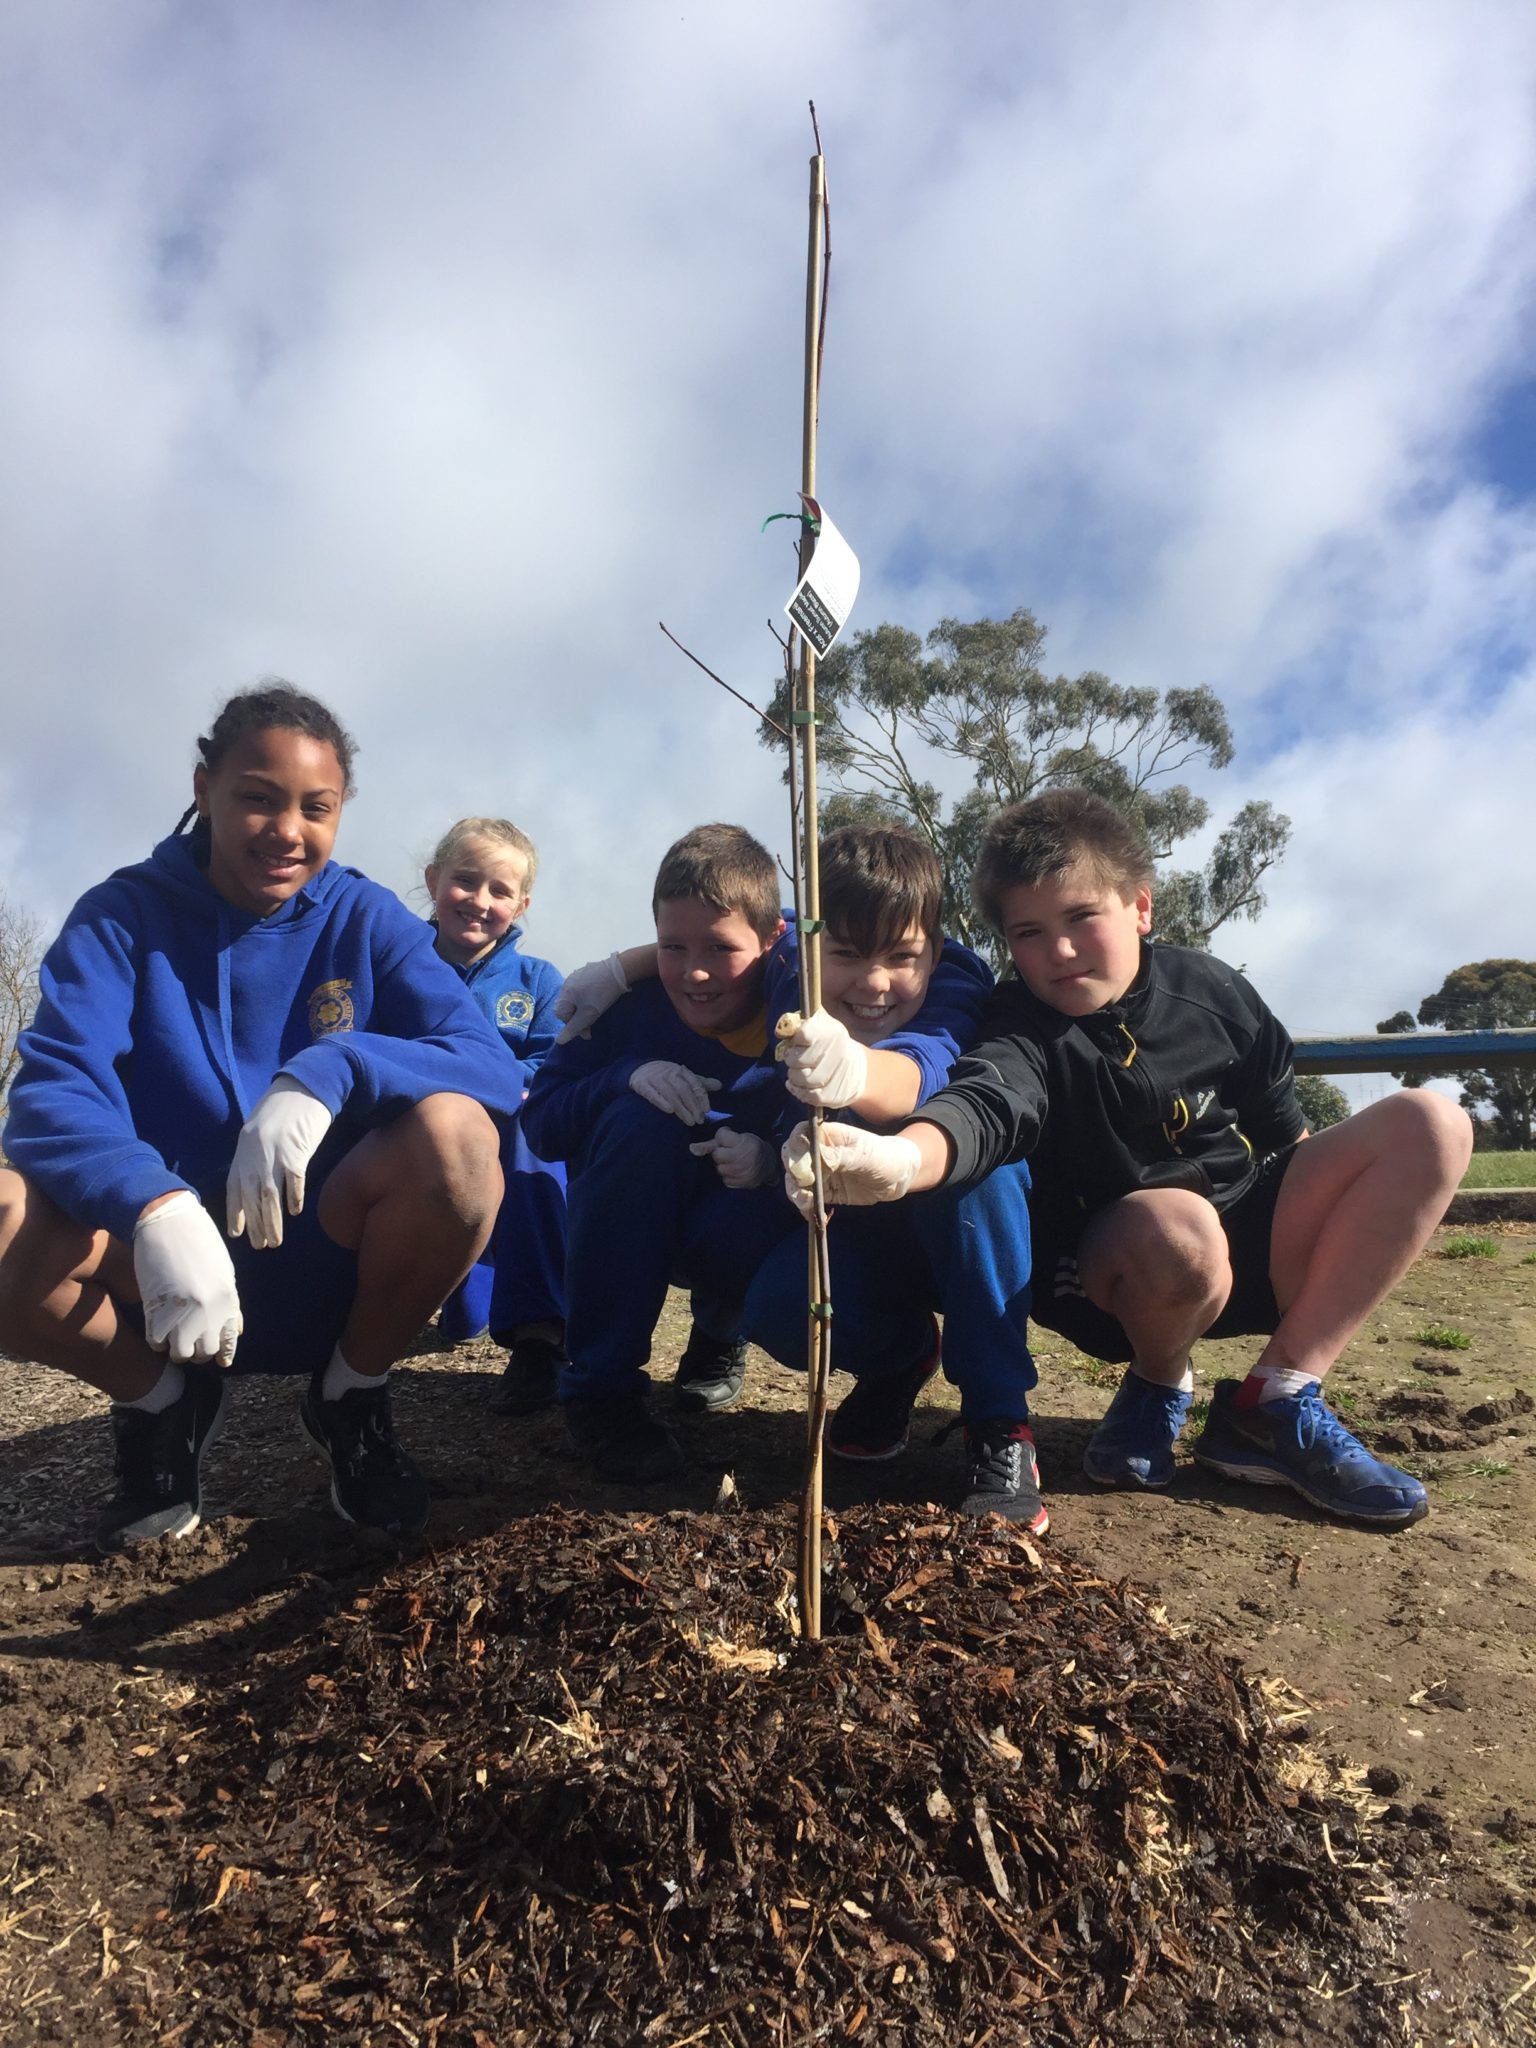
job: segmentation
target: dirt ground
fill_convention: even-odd
[[[1185,1460],[1168,1494],[1140,1499],[1097,1491],[1080,1476],[1080,1453],[1117,1373],[1043,1336],[1035,1422],[1055,1546],[1067,1547],[1106,1577],[1150,1586],[1172,1620],[1240,1659],[1285,1732],[1370,1789],[1366,1814],[1428,1855],[1428,1877],[1405,1898],[1395,2023],[1369,2040],[1477,2045],[1536,2041],[1536,1289],[1536,1224],[1482,1225],[1494,1256],[1451,1256],[1466,1230],[1445,1231],[1348,1350],[1330,1384],[1335,1402],[1366,1438],[1426,1479],[1433,1513],[1415,1529],[1392,1537],[1331,1525],[1287,1493],[1227,1485]],[[242,1380],[206,1473],[208,1525],[192,1537],[129,1559],[95,1560],[88,1544],[95,1503],[110,1483],[107,1437],[97,1397],[23,1362],[0,1360],[0,1993],[12,2004],[12,2040],[89,2040],[92,1992],[133,1962],[155,1868],[123,1869],[114,1835],[118,1786],[131,1770],[163,1775],[165,1877],[182,1854],[173,1788],[185,1752],[163,1734],[169,1720],[195,1734],[199,1700],[317,1628],[394,1563],[336,1523],[297,1423],[294,1382]],[[516,1424],[485,1412],[499,1359],[483,1341],[450,1352],[426,1349],[397,1376],[397,1422],[434,1480],[433,1545],[497,1530],[543,1507],[710,1509],[728,1471],[749,1511],[798,1493],[803,1437],[802,1385],[754,1353],[744,1405],[730,1414],[681,1424],[696,1475],[665,1495],[586,1481],[553,1414]],[[939,1386],[919,1410],[909,1453],[873,1474],[828,1470],[828,1507],[872,1499],[953,1501],[961,1474],[959,1439],[931,1442],[954,1409],[953,1390]],[[1316,2026],[1287,2039],[1347,2040],[1351,1986],[1318,1985]],[[1240,1371],[1254,1346],[1235,1342],[1197,1355],[1200,1388]],[[674,1302],[658,1339],[655,1377],[666,1380],[685,1334],[683,1304]]]

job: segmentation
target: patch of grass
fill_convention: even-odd
[[[1204,1428],[1211,1406],[1209,1398],[1196,1398],[1192,1404],[1185,1427],[1184,1435],[1187,1440],[1191,1440]]]
[[[1497,1259],[1498,1247],[1491,1238],[1473,1235],[1457,1235],[1446,1240],[1440,1249],[1441,1256],[1448,1259]]]
[[[1360,1413],[1359,1397],[1347,1388],[1337,1388],[1331,1385],[1327,1389],[1328,1403],[1339,1413],[1353,1417]]]
[[[1453,1326],[1437,1323],[1429,1323],[1422,1326],[1415,1332],[1413,1341],[1431,1350],[1458,1351],[1470,1349],[1473,1341],[1467,1333]]]
[[[1461,1185],[1469,1189],[1517,1187],[1536,1187],[1536,1153],[1525,1151],[1487,1151],[1473,1153]]]
[[[1536,1250],[1523,1256],[1520,1262],[1523,1265],[1536,1265]]]

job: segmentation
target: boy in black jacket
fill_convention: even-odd
[[[1422,1250],[1460,1180],[1472,1143],[1466,1113],[1430,1091],[1403,1091],[1310,1138],[1295,1096],[1290,1038],[1242,976],[1201,951],[1150,944],[1152,860],[1142,835],[1115,807],[1083,790],[1056,790],[1002,812],[987,831],[974,883],[978,905],[1006,941],[1021,980],[999,988],[976,1044],[942,1091],[892,1137],[830,1125],[821,1133],[829,1202],[872,1203],[946,1184],[968,1184],[1027,1153],[1034,1171],[1034,1318],[1098,1356],[1130,1366],[1084,1457],[1087,1476],[1107,1486],[1166,1486],[1192,1396],[1191,1345],[1199,1337],[1265,1333],[1270,1342],[1244,1382],[1220,1381],[1194,1456],[1225,1476],[1289,1486],[1332,1515],[1394,1528],[1428,1512],[1422,1484],[1370,1454],[1320,1400],[1320,1382],[1356,1329]],[[785,1151],[791,1170],[806,1141],[799,1132]]]

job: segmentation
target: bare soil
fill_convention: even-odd
[[[567,2038],[551,2020],[497,2023],[494,1977],[469,2000],[471,1944],[434,1964],[459,2001],[387,1972],[355,2008],[338,2006],[345,1925],[253,1912],[252,1886],[321,1887],[284,1803],[285,1761],[269,1746],[353,1675],[355,1721],[320,1717],[366,1764],[402,1741],[400,1704],[379,1681],[376,1742],[367,1733],[378,1642],[414,1599],[462,1634],[465,1584],[504,1583],[517,1558],[600,1551],[616,1537],[676,1550],[684,1510],[694,1558],[752,1539],[781,1564],[803,1450],[802,1384],[756,1354],[738,1411],[680,1424],[696,1473],[675,1489],[632,1491],[591,1483],[565,1448],[556,1416],[497,1422],[485,1410],[500,1360],[486,1343],[421,1354],[396,1376],[398,1426],[434,1480],[431,1542],[411,1560],[369,1548],[335,1519],[297,1423],[294,1383],[242,1379],[206,1471],[208,1526],[182,1542],[103,1562],[88,1547],[95,1502],[110,1484],[107,1435],[96,1396],[27,1363],[0,1360],[0,2004],[16,2042],[172,2041],[263,2048],[320,2038],[472,2047]],[[1238,1688],[1263,1758],[1227,1764],[1258,1788],[1312,1783],[1331,1832],[1307,1838],[1352,1887],[1349,1916],[1380,1924],[1352,1948],[1295,1949],[1282,1998],[1253,1946],[1253,1986],[1236,1998],[1230,1955],[1177,2005],[1178,1974],[1142,1967],[1163,2003],[1118,2014],[1061,2000],[1037,2030],[999,1993],[979,2014],[955,1996],[926,2012],[926,2035],[900,2031],[912,1981],[993,1968],[983,1951],[884,1963],[862,1995],[776,2006],[775,2027],[680,1998],[643,2027],[599,2006],[569,2038],[606,2041],[982,2040],[1223,2039],[1481,2044],[1536,2042],[1536,1551],[1536,1226],[1491,1225],[1494,1258],[1447,1257],[1445,1231],[1340,1360],[1330,1394],[1364,1438],[1425,1477],[1433,1512],[1418,1528],[1390,1537],[1330,1524],[1287,1493],[1225,1484],[1186,1461],[1166,1496],[1103,1494],[1080,1477],[1080,1452],[1117,1374],[1044,1335],[1035,1423],[1053,1524],[1040,1571],[1081,1599],[1106,1586],[1158,1656],[1241,1660]],[[874,1556],[925,1543],[960,1592],[1019,1564],[1001,1549],[983,1571],[949,1518],[918,1511],[957,1498],[959,1441],[931,1442],[955,1403],[942,1386],[919,1409],[909,1452],[875,1473],[828,1470],[828,1506]],[[412,1700],[409,1754],[424,1784],[477,1694]],[[380,1869],[397,1850],[397,1817],[337,1795],[335,1822],[374,1832]],[[1201,1386],[1242,1371],[1252,1346],[1232,1342],[1196,1357]],[[685,1337],[684,1305],[675,1302],[659,1335],[654,1375],[664,1383]],[[734,1575],[703,1577],[692,1594],[704,1614],[728,1609]],[[902,1636],[885,1618],[890,1699],[909,1678]],[[739,1498],[728,1537],[711,1520],[727,1472]],[[288,1940],[308,1971],[285,1977],[271,1960]],[[1471,1340],[1463,1349],[1430,1341],[1450,1329]],[[1211,1722],[1192,1690],[1189,1727]],[[883,1697],[861,1666],[859,1698]],[[1065,1957],[1033,1941],[1058,1976]]]

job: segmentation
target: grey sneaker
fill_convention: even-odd
[[[1008,1419],[995,1419],[963,1424],[968,1465],[967,1491],[961,1505],[963,1514],[980,1516],[993,1513],[1026,1529],[1030,1534],[1043,1535],[1049,1530],[1049,1514],[1041,1496],[1037,1456],[1032,1432],[1027,1422]]]
[[[673,1400],[680,1410],[697,1413],[722,1412],[736,1405],[742,1394],[745,1376],[747,1344],[711,1338],[695,1328],[681,1357],[673,1383]]]

